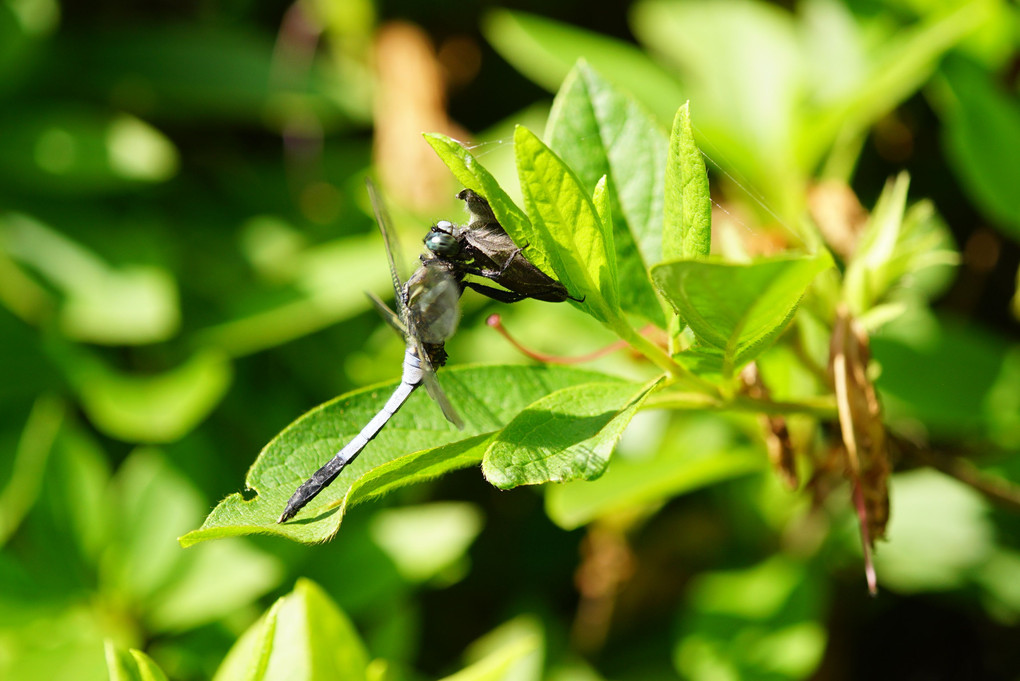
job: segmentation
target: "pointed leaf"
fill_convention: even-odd
[[[660,324],[664,322],[661,307],[648,278],[647,267],[662,260],[661,240],[663,175],[666,165],[666,138],[653,119],[636,100],[613,86],[582,59],[570,73],[557,94],[546,129],[549,145],[577,175],[588,190],[592,191],[600,178],[607,177],[610,202],[615,219],[613,232],[615,248],[621,280],[627,284],[621,291],[623,308]]]
[[[560,482],[579,479],[589,480],[597,478],[604,472],[613,448],[645,398],[659,384],[658,380],[641,387],[628,383],[599,383],[563,389],[538,401],[519,414],[491,443],[483,461],[483,473],[492,484],[503,489],[525,484],[538,484],[551,481]]]
[[[369,657],[364,645],[349,619],[319,586],[307,579],[299,579],[293,591],[276,602],[267,614],[252,626],[231,649],[213,681],[268,681],[274,679],[316,680],[341,679],[348,681],[365,681]]]
[[[695,142],[689,114],[689,103],[685,103],[676,113],[670,138],[664,190],[665,194],[664,219],[662,234],[662,248],[664,259],[695,259],[709,255],[711,243],[711,213],[712,205],[706,168],[700,150]]]
[[[277,518],[294,490],[348,441],[380,408],[396,384],[377,386],[346,394],[303,415],[266,446],[247,475],[246,486],[256,494],[231,494],[212,511],[201,528],[180,538],[185,547],[206,539],[254,533],[273,534],[311,543],[327,540],[337,532],[348,506],[400,486],[431,479],[447,471],[478,465],[488,437],[534,401],[562,388],[612,380],[603,374],[564,367],[543,368],[521,366],[452,368],[439,373],[440,382],[468,424],[464,431],[454,430],[422,391],[414,395],[353,463],[291,522],[277,525]]]
[[[106,642],[106,657],[110,681],[167,681],[167,676],[150,657],[141,651],[133,649],[125,652],[116,649],[111,641]]]

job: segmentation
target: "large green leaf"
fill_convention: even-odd
[[[556,96],[547,126],[546,136],[550,146],[577,175],[590,194],[602,178],[608,177],[607,189],[613,216],[613,238],[620,279],[626,284],[621,289],[621,305],[627,310],[663,325],[661,306],[648,279],[647,268],[662,259],[663,178],[666,165],[666,138],[653,119],[635,99],[619,91],[582,59],[568,76]]]
[[[628,43],[570,25],[527,13],[496,10],[486,16],[483,25],[485,36],[501,55],[525,75],[551,92],[558,90],[569,72],[579,59],[584,59],[611,81],[626,88],[652,109],[660,121],[669,121],[678,103],[687,98],[677,80],[644,52]]]
[[[479,464],[490,434],[501,429],[528,405],[558,389],[612,380],[604,375],[576,369],[511,366],[460,368],[441,371],[438,378],[468,425],[463,432],[455,430],[423,393],[413,397],[336,481],[318,496],[291,523],[275,523],[293,491],[350,440],[379,409],[396,384],[376,386],[342,396],[303,415],[266,446],[247,475],[246,485],[255,495],[232,494],[222,501],[210,514],[201,528],[180,538],[185,547],[206,539],[253,533],[274,534],[306,542],[320,542],[336,534],[348,506],[400,486],[430,479],[449,471]]]
[[[710,351],[721,355],[721,373],[728,375],[761,353],[784,328],[792,316],[800,299],[816,275],[833,264],[828,254],[812,255],[784,255],[766,258],[743,264],[714,261],[690,260],[667,262],[653,268],[652,276],[660,291],[694,332],[696,339]]]
[[[536,239],[549,259],[553,272],[574,296],[586,298],[580,306],[602,322],[619,317],[619,286],[611,225],[605,225],[590,196],[572,170],[533,133],[519,126],[515,134],[515,148],[519,179],[528,213],[534,226]]]
[[[319,586],[307,579],[299,579],[291,593],[278,600],[263,617],[246,631],[230,651],[214,677],[214,681],[269,681],[282,678],[306,681],[341,679],[345,681],[366,681],[369,658],[364,645],[349,619]]]
[[[826,645],[827,634],[822,619],[824,611],[823,595],[818,574],[805,564],[780,554],[747,569],[701,574],[688,588],[687,605],[680,614],[680,632],[674,650],[674,663],[683,677],[695,681],[707,681],[717,679],[745,679],[751,681],[778,681],[808,678],[821,661]]]
[[[1020,148],[1020,105],[1015,94],[997,88],[987,71],[959,57],[947,62],[943,69],[944,81],[938,98],[944,123],[943,144],[953,161],[951,168],[979,208],[1015,240],[1020,241],[1020,201],[1016,192],[1020,183],[1020,168],[1015,151]]]
[[[538,681],[542,678],[544,637],[540,621],[524,614],[502,625],[470,645],[465,655],[468,666],[452,675],[445,677],[440,681]]]
[[[512,422],[497,435],[486,451],[482,469],[487,479],[498,488],[506,489],[521,485],[596,479],[604,473],[614,447],[643,401],[658,384],[657,380],[643,386],[620,382],[591,384],[562,389],[536,402],[516,416]]]

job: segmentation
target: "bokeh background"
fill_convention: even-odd
[[[107,679],[103,642],[146,650],[174,680],[210,679],[236,638],[299,577],[312,578],[352,618],[373,657],[388,659],[395,678],[438,678],[459,669],[470,643],[508,621],[540,637],[542,654],[515,679],[1016,679],[1020,673],[1020,518],[1007,481],[1020,481],[1020,354],[1016,286],[1020,252],[1020,9],[998,0],[762,1],[514,2],[379,2],[343,0],[165,2],[0,0],[0,679]],[[811,513],[806,497],[781,489],[764,465],[716,485],[683,485],[573,524],[544,490],[495,491],[472,469],[354,508],[333,543],[310,547],[264,538],[223,540],[183,551],[175,538],[198,526],[215,501],[243,488],[244,474],[262,447],[298,415],[338,394],[397,376],[403,347],[368,305],[364,289],[385,295],[390,281],[363,185],[368,173],[378,178],[411,257],[430,222],[461,217],[453,179],[419,136],[433,130],[464,140],[514,195],[512,129],[519,123],[541,132],[555,90],[580,55],[667,125],[687,99],[713,182],[718,221],[757,252],[784,247],[791,230],[834,185],[870,209],[890,176],[909,171],[911,200],[931,198],[961,253],[960,265],[929,291],[930,301],[874,343],[883,397],[901,429],[939,443],[951,476],[909,464],[893,479],[891,541],[878,545],[880,596],[868,598],[849,504]],[[615,340],[575,310],[526,301],[510,309],[469,294],[450,354],[454,362],[528,362],[483,322],[492,310],[529,346],[564,355],[583,354]],[[723,445],[712,416],[651,413],[635,422],[619,453],[634,460]],[[996,502],[959,480],[976,471],[1003,482]],[[626,355],[599,365],[610,371],[641,372]]]

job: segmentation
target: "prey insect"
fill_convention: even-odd
[[[464,189],[457,196],[466,203],[470,216],[467,226],[459,227],[448,221],[437,222],[426,236],[425,245],[435,258],[452,265],[462,276],[470,274],[488,279],[500,285],[501,289],[466,280],[463,285],[500,302],[513,303],[528,298],[551,302],[562,302],[568,299],[580,302],[581,299],[573,298],[563,284],[544,273],[522,254],[528,246],[518,247],[497,220],[487,200],[470,189]]]

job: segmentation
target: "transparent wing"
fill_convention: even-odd
[[[384,243],[394,289],[398,316],[402,321],[405,317],[402,300],[403,283],[407,279],[402,277],[397,265],[398,261],[403,266],[402,252],[393,232],[388,212],[374,184],[370,178],[366,178],[366,184],[370,199],[377,222],[384,239]]]
[[[366,291],[365,293],[385,321],[404,338],[406,339],[408,332],[406,327],[397,315],[381,300],[373,293]]]
[[[438,404],[447,420],[461,430],[464,428],[464,422],[450,402],[437,380],[434,369],[423,346],[418,339],[408,341],[414,343],[416,353],[420,359],[423,371],[423,382],[428,393]]]

